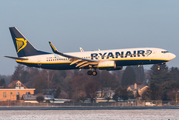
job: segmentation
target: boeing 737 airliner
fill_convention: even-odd
[[[86,73],[89,75],[97,75],[96,69],[105,70],[121,70],[123,66],[136,65],[155,64],[159,64],[159,65],[167,62],[175,58],[176,56],[166,50],[157,48],[141,48],[121,49],[107,50],[89,51],[85,51],[81,48],[80,47],[81,52],[63,53],[59,52],[50,41],[49,43],[50,45],[54,54],[48,52],[40,51],[34,48],[26,38],[19,32],[17,28],[13,27],[9,27],[10,31],[15,47],[18,57],[4,56],[10,58],[15,59],[17,63],[23,64],[31,67],[35,67],[47,69],[59,70],[80,69],[88,69],[90,70]]]

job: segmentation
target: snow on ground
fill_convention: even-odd
[[[167,109],[165,110],[10,110],[0,111],[0,120],[53,120],[51,119],[56,120],[179,120],[179,110]]]

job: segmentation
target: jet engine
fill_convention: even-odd
[[[116,62],[114,61],[101,61],[100,63],[99,61],[98,68],[101,70],[109,70],[107,71],[114,70],[121,70],[122,68],[122,66],[116,66]]]

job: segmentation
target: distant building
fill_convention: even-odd
[[[114,102],[116,101],[112,99],[114,94],[115,94],[113,90],[111,90],[111,87],[103,87],[103,90],[99,91],[96,92],[96,97],[95,102],[98,103],[110,102]],[[87,101],[85,101],[85,103],[88,102],[90,103],[92,101],[89,100]]]
[[[18,80],[11,82],[8,86],[0,89],[0,101],[15,100],[21,100],[22,96],[25,94],[34,94],[34,92],[35,88],[28,88]]]
[[[37,103],[39,103],[36,101],[36,97],[38,96],[31,94],[23,94],[22,97],[24,101],[24,102]]]
[[[113,90],[111,90],[111,87],[104,87],[103,90],[99,91],[96,92],[96,97],[99,98],[108,98],[112,99],[114,94],[115,94]]]
[[[44,97],[44,101],[42,102],[46,102],[49,101],[47,102],[53,101],[54,103],[54,96],[52,95],[41,95],[39,94],[35,95],[31,94],[23,94],[22,99],[23,97],[24,102],[37,103],[38,103],[36,100],[37,97],[39,96],[43,96]]]

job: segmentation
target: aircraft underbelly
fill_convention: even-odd
[[[79,67],[76,67],[76,64],[70,65],[70,63],[50,63],[46,64],[48,63],[45,64],[37,62],[38,63],[24,63],[18,62],[18,63],[26,65],[30,67],[35,67],[47,69],[58,70],[66,70],[75,69],[79,69]],[[119,61],[114,61],[116,62],[116,66],[122,66],[135,65],[139,65],[152,64],[156,64],[166,62],[168,61],[162,60],[121,60]],[[84,69],[89,69],[89,67],[85,67]]]
[[[62,63],[60,64],[42,64],[41,68],[49,69],[60,70],[68,70],[73,69],[77,69],[79,68],[74,66],[76,65],[71,65],[68,63]]]
[[[18,63],[29,66],[30,67],[35,67],[47,69],[58,70],[64,70],[75,69],[79,69],[78,67],[74,67],[77,65],[70,65],[70,63],[63,63],[57,64],[59,63],[53,64],[46,64],[40,63],[42,64],[36,63],[22,63],[18,62]]]
[[[122,66],[135,65],[140,65],[151,64],[155,64],[159,63],[168,62],[164,60],[122,60],[120,61],[116,61],[116,65],[118,66]]]

